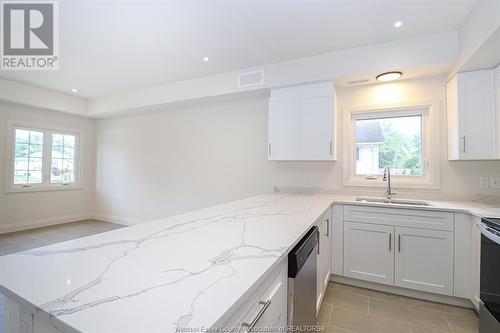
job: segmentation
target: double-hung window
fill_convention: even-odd
[[[51,190],[80,187],[80,180],[79,154],[80,148],[80,133],[76,132],[55,130],[38,127],[11,125],[11,134],[9,138],[10,159],[8,158],[6,177],[7,192],[13,192],[39,190]]]
[[[382,179],[384,169],[389,167],[394,185],[404,188],[439,188],[439,162],[440,158],[439,137],[435,129],[438,120],[435,109],[439,103],[431,103],[427,105],[414,105],[376,109],[369,109],[346,111],[344,115],[344,127],[347,131],[344,149],[344,185],[375,187],[385,186]]]

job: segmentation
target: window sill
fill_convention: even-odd
[[[41,192],[54,191],[77,190],[85,188],[80,184],[73,184],[71,185],[48,185],[36,186],[36,185],[28,187],[9,187],[3,192],[7,194],[14,193],[22,193]]]

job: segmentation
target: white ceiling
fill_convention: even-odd
[[[56,71],[21,72],[17,71],[0,71],[0,77],[70,93],[72,88],[77,88],[79,96],[94,97],[188,79],[360,46],[457,29],[461,25],[476,0],[352,0],[320,1],[306,0],[296,1],[276,0],[260,1],[256,0],[210,1],[60,1],[60,69]],[[399,30],[392,26],[397,19],[405,23]],[[204,56],[210,57],[209,63],[201,61]]]

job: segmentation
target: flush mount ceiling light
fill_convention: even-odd
[[[390,71],[392,72],[388,72],[380,74],[376,76],[376,80],[379,81],[384,82],[396,80],[401,78],[402,76],[402,72],[396,71]]]
[[[209,58],[208,57],[204,57],[201,59],[205,62],[209,62]]]
[[[398,20],[398,21],[395,22],[394,25],[395,28],[400,28],[403,24],[403,22]]]
[[[70,90],[74,93],[77,93],[79,91],[75,88],[74,88]]]

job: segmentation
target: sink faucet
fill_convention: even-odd
[[[397,195],[395,194],[397,193],[392,191],[391,182],[391,176],[390,169],[387,165],[384,169],[383,181],[387,181],[386,197],[389,201],[393,195]]]

